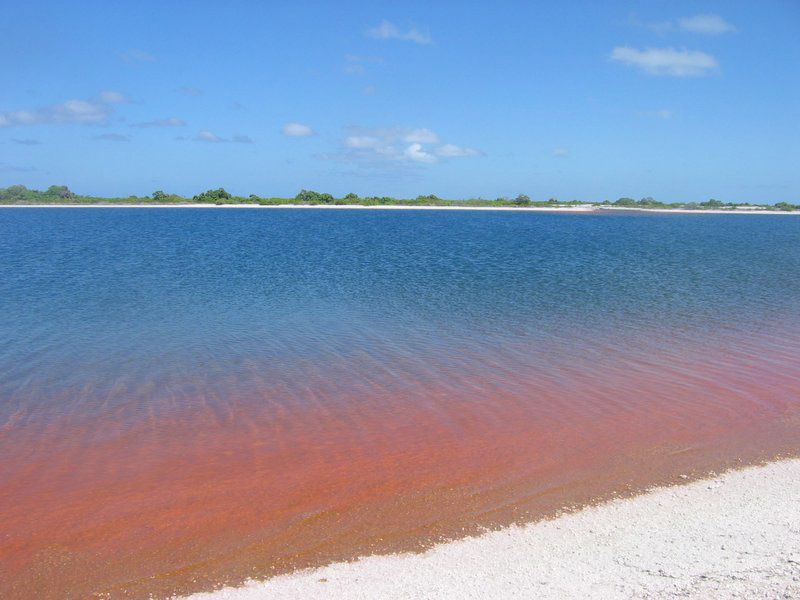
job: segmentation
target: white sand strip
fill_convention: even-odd
[[[670,488],[660,488],[634,498],[618,500],[551,520],[489,533],[475,538],[441,544],[426,553],[367,557],[352,563],[341,563],[210,593],[194,594],[192,600],[320,599],[541,598],[800,598],[800,460],[794,459],[728,473],[713,479]]]
[[[98,204],[28,204],[0,205],[0,209],[5,208],[142,208],[203,209],[287,209],[314,210],[318,209],[327,210],[387,210],[460,211],[501,211],[524,212],[555,212],[578,213],[594,212],[597,208],[590,204],[569,206],[468,206],[390,205],[345,205],[323,204],[316,205],[284,204],[266,205],[252,204],[108,204],[96,203]]]
[[[673,214],[731,214],[800,215],[800,211],[778,211],[759,208],[724,209],[681,209],[596,206],[589,204],[550,207],[537,206],[434,206],[388,205],[308,205],[286,204],[274,205],[240,204],[107,204],[32,204],[0,205],[0,209],[50,208],[55,209],[63,208],[100,209],[106,208],[169,209],[255,209],[366,210],[391,211],[395,210],[452,211],[479,211],[587,213],[611,212],[643,212]]]
[[[605,205],[594,207],[599,211],[638,212],[664,213],[679,214],[747,214],[751,215],[755,214],[762,215],[800,215],[800,210],[787,211],[771,210],[765,207],[743,207],[732,209],[703,209],[671,208],[650,208],[610,206]]]

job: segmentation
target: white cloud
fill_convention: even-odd
[[[198,133],[195,139],[198,141],[213,143],[220,143],[225,141],[224,139],[209,131],[203,130]]]
[[[702,14],[691,17],[679,19],[678,24],[681,29],[689,32],[710,35],[717,35],[736,31],[736,27],[726,21],[720,16],[712,14]]]
[[[483,153],[475,149],[460,146],[452,144],[445,144],[435,149],[435,155],[446,158],[459,157],[479,156]]]
[[[419,143],[432,144],[440,142],[437,134],[431,130],[426,128],[419,128],[408,131],[403,137],[403,141],[410,143]]]
[[[558,147],[553,150],[552,155],[558,157],[565,157],[569,155],[569,150],[565,148],[561,147]]]
[[[437,162],[438,158],[434,155],[423,149],[422,143],[413,143],[405,149],[403,154],[408,159],[415,162],[432,163]]]
[[[35,124],[37,121],[36,115],[29,111],[20,110],[16,111],[12,111],[0,113],[0,127],[15,125],[20,125]]]
[[[355,135],[351,136],[347,136],[344,143],[349,148],[361,149],[378,147],[381,143],[379,139],[371,136],[361,135]]]
[[[50,118],[55,122],[71,122],[94,123],[106,121],[111,111],[105,104],[91,102],[80,100],[69,100],[61,104],[55,105],[44,111],[43,116]]]
[[[367,36],[377,39],[385,39],[383,40],[393,39],[409,41],[419,44],[431,44],[432,40],[429,34],[421,32],[414,27],[404,32],[400,30],[392,23],[384,19],[378,26],[371,28],[367,32]]]
[[[170,118],[157,119],[145,122],[131,124],[130,127],[142,128],[155,127],[176,127],[185,126],[186,122],[181,119],[173,117],[168,117]]]
[[[250,144],[254,143],[254,140],[248,136],[243,134],[235,134],[230,138],[226,138],[219,136],[208,130],[204,130],[199,132],[194,138],[191,138],[180,136],[174,139],[181,141],[191,140],[209,143],[229,143]]]
[[[73,99],[60,103],[34,109],[26,109],[4,112],[0,113],[0,126],[48,124],[64,124],[69,123],[98,124],[105,123],[113,112],[111,105],[125,102],[129,99],[122,93],[114,91],[101,91],[95,100],[87,100]]]
[[[108,104],[116,104],[129,102],[129,98],[120,92],[107,90],[100,92],[99,97],[101,102]]]
[[[662,36],[681,32],[708,35],[718,35],[737,31],[736,27],[726,21],[720,16],[712,14],[701,14],[690,17],[673,20],[654,22],[642,21],[632,16],[630,19],[630,23],[635,26],[646,28]]]
[[[679,50],[672,48],[651,48],[640,50],[629,47],[615,47],[612,52],[610,58],[621,63],[641,69],[648,73],[656,75],[666,75],[679,77],[688,76],[702,76],[719,66],[716,59],[711,55],[698,51],[692,51],[684,49]]]
[[[294,122],[287,122],[282,127],[282,133],[287,136],[292,137],[306,137],[314,135],[313,129],[309,126]]]
[[[357,63],[347,63],[343,69],[344,73],[348,75],[360,76],[365,74],[367,72],[363,64]]]
[[[650,113],[650,114],[661,119],[669,119],[673,116],[673,112],[669,109],[659,109]]]
[[[324,155],[323,158],[368,164],[435,163],[442,159],[482,155],[480,151],[447,143],[440,145],[440,136],[434,131],[427,128],[376,128],[348,127],[342,142],[343,149],[337,153]]]
[[[69,123],[90,124],[98,124],[106,122],[113,111],[107,102],[72,99],[64,102],[36,109],[25,109],[0,113],[0,126],[48,124],[65,124]]]

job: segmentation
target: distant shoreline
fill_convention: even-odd
[[[32,204],[0,205],[0,208],[173,208],[232,209],[312,209],[335,210],[443,210],[494,211],[561,212],[593,212],[597,208],[591,205],[555,207],[546,207],[476,206],[472,207],[468,206],[394,205],[339,205],[321,204],[317,205],[303,204],[271,204],[265,205],[253,203],[237,204],[202,204],[198,203],[176,204],[99,204]]]
[[[652,208],[582,205],[545,207],[539,206],[439,206],[425,205],[421,206],[409,205],[342,205],[320,204],[272,204],[266,205],[253,203],[233,204],[206,204],[196,203],[174,204],[146,204],[95,203],[91,204],[0,204],[0,208],[121,208],[220,209],[312,209],[335,210],[379,210],[474,211],[535,212],[576,213],[581,214],[611,212],[643,212],[673,214],[693,214],[800,215],[800,211],[784,211],[754,208],[746,209],[710,209]]]

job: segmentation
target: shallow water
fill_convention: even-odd
[[[561,214],[413,211],[50,209],[0,211],[0,564],[2,597],[142,596],[187,591],[373,551],[388,551],[519,519],[692,472],[797,450],[800,433],[800,221],[747,215]]]

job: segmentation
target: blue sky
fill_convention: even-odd
[[[294,195],[301,187],[339,194],[414,196],[431,193],[444,197],[498,197],[527,193],[530,197],[596,200],[650,196],[665,201],[706,200],[800,203],[800,3],[795,0],[694,2],[668,1],[634,2],[294,2],[30,2],[8,3],[0,23],[0,186],[20,183],[36,188],[65,183],[77,192],[101,195],[148,194],[157,189],[189,195],[220,185],[237,194]]]

